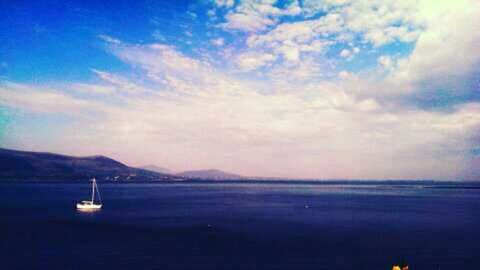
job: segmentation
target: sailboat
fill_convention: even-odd
[[[76,204],[77,209],[82,210],[92,210],[101,209],[102,205],[100,195],[97,184],[96,185],[96,180],[94,177],[92,180],[92,192],[91,201],[83,201],[79,203]],[[99,201],[98,203],[95,203],[95,189],[97,193]]]

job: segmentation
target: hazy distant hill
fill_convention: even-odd
[[[139,168],[155,172],[166,174],[175,174],[175,172],[166,168],[154,165],[147,165],[145,166],[139,167]]]
[[[214,169],[211,169],[207,170],[195,170],[182,172],[177,174],[178,175],[187,178],[203,179],[218,180],[231,180],[246,179],[246,177],[244,176],[229,173]]]
[[[130,167],[108,157],[102,156],[75,157],[50,153],[20,151],[4,149],[0,148],[0,179],[4,180],[8,179],[15,180],[64,180],[87,179],[94,177],[100,180],[162,180],[160,179],[168,180],[179,177],[170,176],[166,174]]]

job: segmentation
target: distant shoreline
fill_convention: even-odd
[[[197,179],[190,179],[188,180],[143,180],[121,181],[99,180],[100,184],[178,184],[258,184],[281,185],[329,185],[370,186],[395,186],[399,188],[411,186],[420,186],[424,188],[447,189],[480,189],[480,181],[434,181],[430,180],[426,181],[418,180],[264,180],[260,179],[242,180],[219,180]],[[0,180],[0,184],[3,183],[13,184],[20,183],[49,184],[61,183],[64,184],[80,184],[88,181],[88,179],[77,180],[16,180],[11,179],[7,180]]]

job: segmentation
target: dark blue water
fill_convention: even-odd
[[[0,188],[0,269],[297,269],[391,269],[392,264],[404,260],[410,264],[410,269],[480,269],[480,189],[436,188],[424,188],[420,186],[277,184],[208,183],[128,184],[99,184],[105,209],[94,213],[76,212],[74,202],[89,197],[90,188],[89,184],[53,183],[49,184],[21,183],[1,183]]]

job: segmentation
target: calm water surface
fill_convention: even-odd
[[[75,210],[75,202],[90,197],[89,183],[0,183],[0,269],[318,269],[391,269],[391,264],[404,260],[410,264],[410,269],[480,269],[480,189],[444,188],[427,188],[420,186],[352,185],[225,183],[99,184],[105,209],[94,213],[83,213]]]

